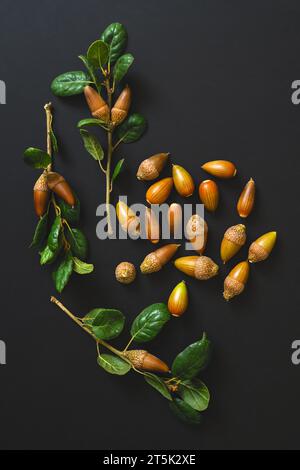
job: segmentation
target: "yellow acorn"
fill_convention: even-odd
[[[145,258],[140,267],[141,272],[144,274],[149,274],[155,272],[160,271],[163,267],[172,257],[179,248],[180,244],[167,244],[153,252],[149,253]]]
[[[225,300],[229,300],[234,297],[242,293],[244,289],[248,279],[250,270],[248,261],[243,261],[238,264],[233,268],[225,279],[224,284],[224,290],[223,295]]]
[[[91,112],[92,116],[101,120],[105,122],[109,122],[109,108],[107,104],[96,90],[90,86],[85,86],[84,89],[84,94],[88,105]]]
[[[202,165],[202,169],[207,172],[215,176],[220,178],[225,179],[231,178],[235,176],[237,172],[235,165],[232,162],[224,160],[217,160],[213,161],[210,161]]]
[[[254,205],[255,195],[255,183],[253,179],[251,178],[245,186],[239,198],[237,205],[237,210],[240,217],[245,218],[249,216],[252,210]]]
[[[204,205],[206,209],[207,210],[213,212],[217,209],[219,201],[219,192],[217,184],[214,181],[210,180],[205,180],[200,184],[199,189],[199,196],[201,201]]]
[[[185,281],[183,281],[176,285],[176,286],[171,293],[168,300],[168,309],[171,314],[176,317],[178,317],[182,315],[186,310],[188,306],[188,292],[187,287]]]
[[[166,163],[169,155],[169,153],[160,153],[152,156],[146,159],[141,163],[139,167],[136,175],[138,179],[144,181],[148,181],[156,179],[159,175]]]
[[[172,177],[168,177],[158,181],[149,187],[146,193],[146,199],[149,204],[161,204],[165,202],[169,196],[173,186],[173,179]]]
[[[174,236],[175,235],[176,235],[178,231],[180,236],[181,235],[182,223],[182,209],[180,204],[176,203],[172,203],[169,207],[168,214],[168,220],[170,232],[170,234]]]
[[[193,179],[189,173],[181,166],[177,165],[173,165],[172,172],[174,183],[176,189],[179,194],[180,195],[184,197],[188,197],[192,195],[195,187]]]
[[[121,226],[123,230],[133,236],[137,236],[140,232],[140,221],[136,214],[121,200],[117,203],[116,210],[117,217]]]
[[[220,253],[223,263],[225,263],[231,259],[241,248],[245,244],[246,240],[246,228],[244,224],[240,224],[233,226],[229,227],[225,232],[223,239],[221,243]]]
[[[126,85],[126,86],[119,96],[111,111],[111,119],[112,123],[116,126],[123,122],[127,115],[130,107],[131,101],[131,91],[128,85]]]
[[[186,274],[199,280],[207,280],[217,275],[219,268],[217,264],[210,258],[206,256],[187,256],[176,259],[174,263],[175,267]]]
[[[277,236],[277,231],[272,231],[267,233],[266,233],[253,242],[250,246],[249,250],[248,259],[250,263],[253,263],[265,260],[270,254],[275,244]]]
[[[186,226],[186,238],[190,241],[193,246],[193,248],[198,254],[203,255],[206,246],[208,235],[208,226],[205,220],[197,214],[193,214],[190,218]]]

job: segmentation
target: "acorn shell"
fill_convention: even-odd
[[[193,179],[189,173],[182,166],[178,165],[173,165],[172,170],[172,174],[174,182],[175,187],[179,195],[183,197],[188,197],[192,195],[194,191],[195,187]]]
[[[48,200],[49,202],[50,193],[47,182],[47,178],[45,173],[42,173],[36,182],[33,189],[34,205],[35,210],[36,214],[38,217],[42,217],[46,212],[48,207]]]
[[[225,300],[229,300],[234,297],[242,293],[244,289],[248,279],[250,271],[249,265],[248,261],[244,261],[239,263],[233,268],[225,279],[224,284],[224,290],[223,295]]]
[[[245,186],[239,198],[237,205],[237,210],[240,217],[245,218],[249,216],[252,211],[254,206],[255,194],[255,183],[253,179],[251,178]]]
[[[206,256],[187,256],[176,259],[174,263],[175,267],[186,274],[199,280],[207,280],[217,275],[219,268],[217,264],[210,258]]]
[[[231,162],[226,160],[216,160],[214,161],[210,161],[205,163],[202,167],[203,170],[215,176],[220,178],[225,179],[231,178],[235,176],[237,172],[235,165]]]
[[[182,315],[187,309],[188,305],[188,292],[187,287],[185,281],[182,281],[178,284],[177,284],[171,293],[168,300],[168,309],[169,311],[173,316],[178,317]]]
[[[274,230],[270,232],[266,233],[253,242],[250,246],[249,250],[248,259],[250,263],[258,262],[267,259],[273,249],[277,238],[277,234]]]
[[[70,186],[64,178],[63,176],[55,172],[48,172],[47,175],[47,183],[49,188],[69,205],[73,207],[75,206],[76,202],[75,196],[74,195]]]
[[[138,179],[144,181],[148,181],[156,179],[159,175],[166,163],[169,155],[169,153],[160,153],[152,156],[146,159],[141,163],[139,167],[136,175]]]
[[[88,105],[91,112],[92,116],[101,120],[105,122],[109,122],[109,108],[107,104],[101,96],[94,88],[90,86],[86,86],[85,88],[84,86],[84,94]]]
[[[119,96],[113,107],[111,111],[111,119],[112,123],[116,126],[120,124],[123,122],[127,115],[131,104],[131,91],[128,85],[126,85],[126,86]]]
[[[173,178],[169,177],[168,177],[158,181],[149,187],[146,193],[146,199],[149,204],[161,204],[165,202],[169,196],[171,192],[173,185]]]
[[[245,244],[246,240],[246,228],[244,224],[239,224],[228,228],[225,232],[223,239],[221,243],[220,254],[222,261],[225,263],[231,259],[241,248]]]
[[[154,272],[160,271],[164,265],[168,262],[179,248],[180,244],[168,244],[161,247],[155,251],[148,254],[145,258],[140,267],[141,272],[144,274],[150,274]]]
[[[204,180],[199,186],[199,196],[201,201],[204,205],[206,210],[213,212],[217,209],[219,201],[219,192],[217,184],[214,181],[210,180]]]

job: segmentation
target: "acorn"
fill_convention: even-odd
[[[237,207],[237,211],[240,217],[245,218],[249,216],[252,211],[254,205],[255,195],[255,183],[253,179],[251,178],[245,186],[238,200]]]
[[[107,104],[96,90],[90,86],[85,86],[84,89],[84,94],[88,105],[92,115],[94,118],[98,118],[106,123],[108,122],[110,117],[109,114],[109,108]]]
[[[132,209],[127,206],[123,201],[119,200],[116,206],[116,214],[120,224],[123,230],[132,236],[136,236],[139,235],[140,231],[140,220],[132,210]]]
[[[204,180],[199,186],[199,196],[201,201],[204,205],[206,209],[207,210],[213,212],[217,209],[219,201],[219,192],[217,184],[214,181],[210,180]]]
[[[149,204],[161,204],[165,202],[169,196],[173,186],[173,179],[172,177],[168,177],[158,181],[149,187],[146,193],[146,199]]]
[[[208,235],[208,226],[205,220],[197,214],[193,214],[190,218],[186,226],[186,237],[190,242],[193,246],[193,248],[200,256],[204,253],[207,241]]]
[[[154,211],[147,207],[145,213],[146,231],[148,240],[149,240],[154,244],[158,243],[159,242],[160,234],[160,229],[159,222]]]
[[[170,154],[168,153],[158,153],[146,159],[141,163],[139,167],[136,175],[139,180],[145,181],[149,181],[153,180],[157,178],[164,167]]]
[[[187,256],[176,259],[174,263],[175,267],[186,274],[199,280],[207,280],[217,275],[219,268],[217,264],[210,258],[206,256]]]
[[[171,293],[168,300],[168,309],[171,314],[176,317],[178,317],[182,315],[187,309],[188,305],[188,292],[187,287],[185,281],[181,281],[180,283],[176,285],[176,286]]]
[[[50,193],[47,182],[47,177],[45,173],[42,173],[36,182],[33,189],[34,201],[34,206],[36,214],[38,217],[42,217],[45,213],[47,210]]]
[[[168,214],[168,220],[170,233],[171,235],[181,237],[182,231],[181,233],[182,227],[182,209],[180,204],[176,203],[172,203],[169,207]]]
[[[248,279],[250,270],[248,261],[243,261],[238,264],[233,268],[225,279],[224,284],[224,289],[223,296],[227,301],[236,296],[242,293],[244,289]]]
[[[150,371],[157,372],[166,373],[170,371],[168,365],[155,356],[144,350],[130,350],[123,353],[125,357],[129,360],[134,367],[140,370]]]
[[[135,267],[132,263],[128,262],[120,262],[122,263],[118,264],[115,270],[115,276],[117,281],[124,284],[129,284],[133,282],[135,280],[136,276],[136,271]]]
[[[231,259],[241,248],[245,244],[246,240],[246,227],[242,224],[237,224],[239,225],[232,226],[227,229],[224,234],[223,239],[221,243],[220,254],[223,263],[225,263]]]
[[[184,197],[188,197],[192,195],[195,187],[193,179],[189,173],[181,166],[177,165],[173,165],[172,170],[172,174],[174,182],[175,187],[179,195],[183,196]]]
[[[73,207],[75,206],[76,202],[76,200],[71,188],[63,176],[55,172],[47,172],[47,183],[50,190],[51,190],[67,203],[69,205]]]
[[[118,98],[113,107],[111,111],[111,119],[112,123],[116,126],[123,122],[127,115],[130,107],[131,101],[131,91],[128,85],[126,85],[126,86],[121,93]]]
[[[237,170],[235,166],[232,162],[224,160],[216,160],[214,161],[210,161],[202,165],[202,169],[207,172],[215,176],[220,178],[225,179],[231,178],[235,176],[237,172]]]
[[[276,241],[277,235],[277,231],[272,231],[267,233],[266,233],[253,242],[250,246],[248,255],[248,259],[250,263],[258,262],[267,259],[273,249]]]
[[[149,253],[145,258],[140,267],[141,272],[144,274],[149,274],[155,272],[160,271],[164,265],[168,262],[179,248],[180,244],[167,244],[153,252]]]

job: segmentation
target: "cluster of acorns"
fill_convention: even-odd
[[[211,258],[203,255],[207,241],[208,229],[207,223],[196,213],[189,220],[186,229],[186,235],[199,256],[187,256],[176,259],[174,263],[175,267],[186,274],[200,280],[207,280],[213,277],[218,273],[219,267]],[[250,245],[248,259],[236,265],[225,278],[223,295],[225,299],[229,300],[243,291],[249,275],[249,263],[255,263],[266,259],[273,249],[276,239],[276,232],[272,231],[261,236]],[[146,193],[146,199],[149,204],[163,204],[169,196],[174,185],[180,196],[187,197],[191,196],[195,190],[195,186],[192,176],[182,167],[178,165],[173,165],[172,176],[160,180],[150,186]],[[226,230],[221,243],[220,254],[223,263],[227,262],[239,251],[246,241],[246,227],[242,224],[238,224]],[[147,274],[159,271],[173,257],[180,244],[168,244],[148,254],[139,268],[143,274]],[[138,180],[147,181],[157,178],[165,165],[169,155],[168,153],[160,153],[143,161],[139,167],[137,174]],[[199,197],[207,211],[216,211],[219,201],[219,192],[217,184],[213,180],[207,179],[199,184]],[[140,233],[140,221],[134,212],[120,200],[117,206],[117,214],[121,227],[132,235]],[[237,211],[240,217],[244,218],[248,217],[254,207],[255,193],[255,182],[251,178],[242,190],[237,203]],[[168,306],[171,313],[176,316],[180,316],[186,309],[188,304],[187,289],[184,281],[176,286],[169,298]],[[206,162],[201,168],[217,178],[227,179],[234,177],[237,172],[235,165],[231,162],[224,160]],[[125,283],[131,283],[136,277],[135,267],[131,263],[123,262],[116,267],[116,280]],[[159,223],[150,208],[146,208],[147,228],[148,239],[153,243],[157,243],[159,239]],[[168,217],[170,232],[174,234],[177,224],[182,222],[181,206],[176,203],[170,204]]]
[[[70,186],[63,176],[55,172],[51,171],[45,170],[40,176],[36,182],[33,190],[34,206],[37,217],[41,217],[47,212],[51,191],[52,191],[69,205],[72,207],[76,205],[76,200],[73,192]]]

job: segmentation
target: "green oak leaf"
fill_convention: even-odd
[[[90,63],[87,57],[83,55],[79,55],[78,58],[82,61],[86,68],[88,72],[88,73],[95,83],[96,86],[99,93],[100,93],[101,89],[101,80],[96,71],[94,66]]]
[[[119,160],[114,169],[112,176],[112,182],[114,182],[117,178],[121,172],[122,171],[123,165],[125,159],[123,158],[124,159]]]
[[[98,365],[104,369],[109,373],[117,375],[124,375],[130,371],[131,367],[131,365],[119,357],[118,356],[114,356],[110,354],[100,354],[97,359]]]
[[[84,324],[88,325],[91,329],[93,333],[98,339],[109,340],[114,338],[118,336],[122,331],[124,327],[125,322],[125,318],[123,314],[118,310],[114,309],[96,308],[89,312],[83,319]]]
[[[88,153],[96,160],[101,161],[104,157],[104,152],[98,140],[95,136],[84,129],[80,129],[80,133],[82,137],[84,144],[84,146]]]
[[[98,126],[102,127],[106,129],[106,124],[105,122],[100,120],[101,119],[93,118],[87,118],[80,120],[77,124],[77,126],[80,130],[82,127],[91,126]]]
[[[205,384],[198,379],[194,379],[192,382],[188,380],[180,383],[178,390],[178,393],[185,402],[194,409],[198,411],[202,411],[206,410],[209,404],[210,398],[210,394],[208,389]]]
[[[37,148],[30,147],[25,150],[24,155],[24,162],[31,167],[35,169],[45,169],[51,162],[51,156],[47,153],[42,150]]]
[[[199,412],[195,410],[187,403],[179,398],[175,398],[169,405],[172,411],[178,418],[187,423],[192,424],[198,424],[200,423],[202,418],[200,412]]]
[[[50,230],[47,243],[50,249],[54,252],[58,249],[60,236],[61,230],[61,225],[62,221],[60,216],[56,216]]]
[[[69,230],[66,235],[67,239],[70,244],[73,254],[80,259],[85,260],[87,256],[88,247],[88,243],[86,238],[82,231],[78,229],[74,228],[72,228],[70,232]]]
[[[54,281],[56,289],[60,294],[67,284],[69,280],[73,270],[73,259],[72,254],[68,251],[65,256],[65,257],[58,267],[56,271],[53,274]]]
[[[167,399],[171,401],[172,401],[172,397],[169,390],[163,380],[159,377],[154,374],[147,372],[144,375],[146,382],[156,390]]]
[[[73,270],[78,274],[84,275],[85,274],[89,274],[94,271],[94,266],[93,264],[89,264],[84,262],[78,258],[77,257],[73,257]]]
[[[106,43],[109,47],[109,59],[112,64],[120,57],[124,50],[126,46],[128,37],[127,32],[125,28],[122,24],[116,22],[111,24],[106,28],[102,34],[100,39]]]
[[[204,332],[202,339],[190,345],[180,353],[177,356],[174,360],[172,366],[172,371],[173,375],[179,377],[183,379],[191,379],[197,376],[201,370],[203,370],[207,364],[209,360],[211,352],[211,344]]]
[[[87,59],[90,64],[92,64],[93,67],[101,69],[102,68],[106,65],[109,57],[109,47],[105,42],[101,40],[97,40],[90,45],[88,50],[87,53]]]
[[[59,198],[58,204],[61,210],[61,217],[67,221],[68,223],[75,224],[79,222],[80,216],[80,202],[77,196],[74,193],[75,201],[76,201],[74,207],[73,207],[68,204],[63,200]]]
[[[156,303],[145,308],[135,319],[131,327],[131,334],[135,341],[140,343],[149,341],[155,338],[161,330],[165,324],[171,317],[167,307],[164,303]]]
[[[43,242],[46,237],[47,233],[48,221],[48,212],[46,212],[39,220],[34,233],[32,243],[31,241],[30,247],[37,247]]]
[[[86,72],[80,71],[71,71],[62,74],[58,76],[52,81],[51,86],[51,90],[54,95],[63,97],[77,95],[83,93],[84,87],[91,83],[90,77]]]
[[[121,81],[128,71],[134,60],[133,54],[127,53],[118,58],[118,59],[114,67],[113,72],[114,80],[117,82]]]
[[[58,250],[54,252],[54,250],[53,252],[47,244],[42,251],[40,253],[40,263],[41,265],[50,264],[55,261],[59,252],[61,248],[61,246],[59,246]]]
[[[118,137],[121,140],[125,143],[131,143],[139,140],[147,128],[147,124],[146,119],[141,115],[136,113],[132,114],[119,126],[117,131]]]

